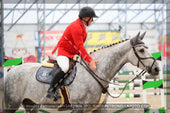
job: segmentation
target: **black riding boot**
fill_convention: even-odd
[[[60,69],[62,68],[56,69],[58,70],[54,73],[54,77],[50,85],[50,88],[48,89],[47,96],[45,97],[50,98],[54,98],[55,92],[56,91],[58,87],[57,86],[60,82],[60,80],[64,77],[65,73]]]

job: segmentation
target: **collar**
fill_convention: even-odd
[[[82,21],[79,17],[78,19],[79,21],[81,26],[85,28],[84,29],[86,30],[87,33],[87,27],[83,21],[83,19]]]

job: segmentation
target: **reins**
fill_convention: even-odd
[[[137,75],[135,76],[137,77],[135,77],[131,80],[127,82],[126,83],[120,94],[117,96],[115,96],[111,95],[109,91],[107,91],[108,95],[113,98],[117,98],[121,96],[126,88],[128,84],[132,82],[137,78],[144,75],[144,74],[147,72],[143,70]]]

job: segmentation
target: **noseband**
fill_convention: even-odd
[[[139,68],[139,63],[140,63],[145,67],[149,74],[151,71],[153,66],[156,61],[157,60],[153,57],[147,57],[143,58],[139,56],[134,46],[133,48],[134,54],[135,54],[138,60],[137,68],[138,66]],[[147,60],[148,59],[153,59],[153,63],[152,63],[151,67],[146,66],[142,61],[143,60]]]

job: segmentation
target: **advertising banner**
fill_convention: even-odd
[[[88,35],[87,40],[85,44],[85,48],[86,47],[88,51],[91,51],[99,48],[103,46],[109,45],[114,43],[120,41],[120,32],[89,32]]]
[[[162,62],[163,62],[163,66],[164,74],[170,74],[170,42],[169,38],[170,40],[170,35],[166,35],[164,38],[163,45],[162,47],[160,43],[159,46],[160,44],[160,48],[158,49],[163,51],[163,58],[164,58]]]
[[[45,38],[45,42],[42,36],[43,35],[43,31],[40,32],[41,38],[41,42],[42,40],[41,45],[41,50],[42,52],[43,50],[43,43],[45,45],[44,49],[45,47],[45,56],[47,59],[48,55],[50,55],[52,51],[58,42],[62,35],[64,31],[46,31],[45,36],[46,34]],[[43,56],[43,51],[41,54],[41,56]]]
[[[33,32],[29,32],[23,33],[18,34],[14,32],[6,32],[5,34],[4,32],[5,38],[4,46],[5,50],[5,57],[6,59],[10,59],[23,58],[23,63],[30,62],[34,62],[36,61],[35,52],[34,38],[34,34]]]
[[[93,50],[101,47],[107,45],[120,41],[120,32],[88,32],[88,34],[85,44],[85,48],[86,46],[87,51],[91,51]],[[52,51],[58,42],[62,35],[64,31],[46,31],[45,42],[45,55],[46,57],[51,54]],[[41,46],[41,50],[43,50],[43,44],[44,42],[42,36],[41,38],[42,41]],[[43,34],[43,30],[42,32],[39,33]],[[42,54],[41,55],[42,57]]]

